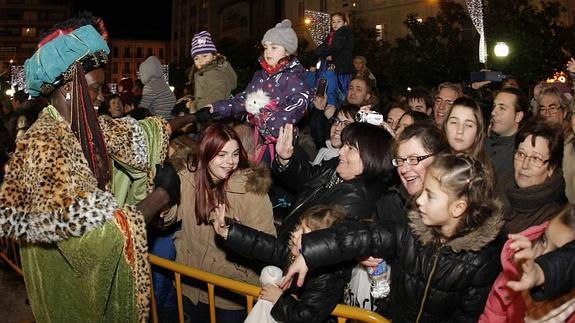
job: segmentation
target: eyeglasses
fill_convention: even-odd
[[[520,151],[516,151],[514,155],[514,159],[522,162],[526,159],[528,159],[530,165],[532,165],[536,167],[540,167],[547,163],[550,159],[544,160],[535,156],[527,156],[524,152]]]
[[[344,128],[348,126],[350,124],[354,121],[346,120],[343,121],[336,117],[332,117],[330,120],[332,125],[335,126],[337,126],[341,124]]]
[[[429,155],[417,156],[410,156],[406,158],[396,158],[392,159],[392,162],[393,166],[398,167],[402,167],[405,162],[409,165],[413,166],[418,165],[421,161],[426,159],[436,154],[427,154]]]
[[[454,102],[453,100],[444,99],[440,97],[436,97],[435,100],[435,104],[437,105],[441,105],[445,102],[447,106],[452,106]]]
[[[543,107],[539,108],[538,112],[542,115],[553,115],[557,114],[558,111],[563,110],[559,107],[552,106],[550,107]]]

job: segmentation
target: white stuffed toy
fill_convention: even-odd
[[[267,148],[270,152],[270,155],[273,161],[274,153],[274,145],[277,139],[272,129],[268,126],[268,121],[276,119],[274,115],[278,108],[278,101],[274,99],[271,99],[267,93],[261,89],[259,89],[253,92],[247,93],[245,103],[245,108],[248,113],[248,122],[254,126],[254,143],[260,142],[262,145],[258,152],[254,153],[256,163],[259,163],[262,159]],[[262,139],[258,140],[258,134]]]
[[[253,115],[257,115],[265,106],[270,104],[271,100],[268,94],[261,89],[256,90],[258,91],[247,93],[245,103],[245,108],[247,112]]]

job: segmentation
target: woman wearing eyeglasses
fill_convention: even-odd
[[[406,127],[396,139],[394,152],[395,156],[391,163],[396,167],[401,183],[400,185],[383,196],[378,203],[377,210],[379,221],[383,223],[387,221],[405,221],[407,212],[409,209],[409,201],[417,197],[422,190],[427,167],[433,162],[435,156],[450,149],[448,143],[443,132],[432,124],[427,122],[422,122]]]
[[[325,147],[320,148],[312,164],[313,165],[319,165],[323,162],[339,156],[339,149],[342,145],[341,134],[344,128],[355,121],[355,116],[359,110],[359,106],[354,104],[344,103],[340,107],[335,115],[330,120],[331,125],[329,132],[329,138],[325,142]]]
[[[407,215],[411,208],[411,202],[421,193],[427,169],[438,154],[449,151],[449,146],[444,133],[431,122],[427,121],[420,121],[406,127],[396,138],[394,149],[395,158],[392,159],[392,164],[397,170],[401,183],[387,191],[377,202],[376,210],[378,223],[387,228],[392,227],[397,223],[407,224],[408,220]],[[390,313],[387,305],[392,297],[388,295],[376,301],[377,311],[388,317]],[[360,263],[367,267],[374,267],[380,264],[385,259],[370,257]],[[387,284],[392,283],[387,280]]]
[[[540,224],[548,220],[558,213],[567,202],[565,194],[565,182],[561,168],[563,153],[563,140],[562,129],[546,122],[539,117],[530,121],[518,132],[515,142],[514,165],[514,183],[509,183],[506,187],[506,196],[510,210],[504,214],[506,222],[505,227],[508,233],[518,233],[531,226]]]

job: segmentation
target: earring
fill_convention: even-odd
[[[71,93],[67,92],[66,91],[65,99],[66,101],[70,101],[71,99]]]

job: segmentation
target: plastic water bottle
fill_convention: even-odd
[[[389,276],[388,267],[385,261],[383,261],[374,267],[368,267],[367,269],[371,283],[371,296],[376,299],[383,298],[388,296],[390,291],[390,283]]]

